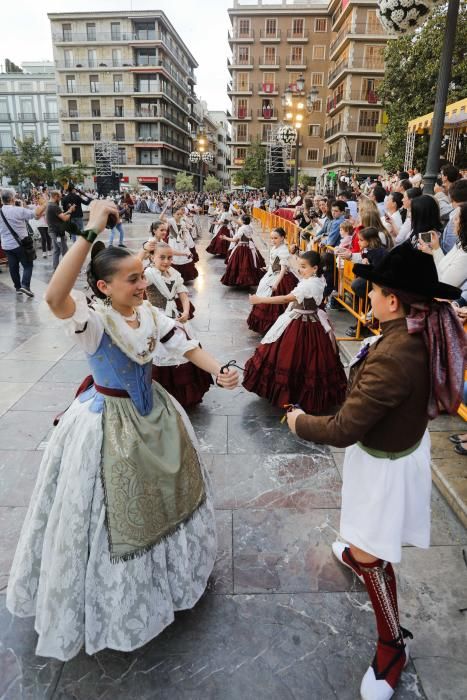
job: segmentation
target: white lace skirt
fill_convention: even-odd
[[[131,561],[110,564],[102,485],[100,477],[100,461],[102,438],[102,414],[89,412],[89,402],[81,403],[76,399],[61,420],[45,452],[11,569],[7,595],[7,607],[11,613],[22,617],[35,616],[35,628],[39,636],[36,654],[66,661],[75,656],[83,646],[89,655],[106,648],[129,652],[147,643],[173,621],[175,611],[193,608],[204,591],[215,561],[217,544],[214,510],[206,470],[202,467],[206,485],[206,501],[185,524],[147,553]],[[182,407],[173,398],[196,448],[197,444],[192,426]]]

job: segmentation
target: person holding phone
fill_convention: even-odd
[[[433,255],[439,278],[443,282],[456,286],[462,286],[467,279],[467,202],[462,204],[457,208],[454,220],[454,232],[457,238],[457,243],[445,256],[440,243],[440,235],[438,231],[422,232],[419,237],[418,248],[425,253]]]

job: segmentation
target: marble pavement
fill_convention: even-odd
[[[0,278],[0,700],[167,700],[353,700],[358,697],[359,682],[373,654],[375,635],[373,614],[361,584],[333,560],[330,548],[338,529],[343,451],[296,440],[279,421],[280,412],[241,388],[229,393],[215,387],[191,414],[214,483],[220,541],[218,559],[209,589],[194,610],[177,614],[174,624],[156,639],[135,653],[104,651],[90,658],[83,651],[69,663],[34,656],[35,634],[32,619],[12,619],[5,609],[5,593],[9,568],[44,446],[52,433],[52,417],[67,406],[86,371],[84,356],[66,337],[41,300],[52,267],[50,258],[36,261],[32,285],[36,299],[16,298],[7,271]],[[395,697],[399,699],[460,700],[467,697],[467,572],[466,559],[467,533],[438,492],[434,488],[432,547],[428,552],[407,547],[398,573],[403,624],[413,631],[412,657]],[[225,362],[235,358],[241,365],[252,353],[259,339],[246,328],[247,293],[226,288],[218,283],[225,264],[204,253],[205,241],[198,243],[200,276],[191,289],[197,311],[194,325],[203,346]],[[447,435],[461,427],[456,418],[440,418],[431,425],[436,459],[450,457]],[[152,215],[136,215],[134,224],[126,226],[128,244],[134,248],[145,240]]]

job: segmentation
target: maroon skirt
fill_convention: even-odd
[[[216,235],[212,239],[206,250],[208,253],[224,257],[227,255],[230,243],[230,241],[224,239],[221,237],[230,235],[230,229],[226,226],[222,226]]]
[[[240,245],[231,252],[226,270],[221,279],[221,283],[227,286],[234,286],[247,287],[257,285],[262,276],[261,268],[255,266],[253,253],[248,245]]]
[[[269,400],[273,405],[281,408],[288,403],[298,404],[306,413],[324,413],[338,407],[345,399],[347,380],[340,358],[334,351],[331,341],[319,322],[305,321],[300,318],[291,322],[280,338],[273,343],[259,345],[253,356],[246,363],[243,385],[247,390]]]
[[[189,320],[192,320],[194,317],[195,308],[191,301],[189,303]],[[177,309],[182,315],[183,312],[183,307],[181,302],[179,298],[176,298],[175,301]]]
[[[193,261],[191,261],[185,264],[179,265],[172,263],[172,267],[178,271],[182,276],[185,283],[193,280],[198,277],[198,272]]]
[[[201,402],[205,394],[213,383],[211,375],[207,372],[199,368],[191,362],[189,362],[176,366],[152,366],[152,379],[157,382],[176,399],[185,408],[196,405]]]
[[[277,319],[286,309],[288,305],[276,304],[258,304],[253,306],[247,320],[248,327],[252,330],[263,335],[271,328]],[[287,272],[282,279],[278,286],[277,290],[273,292],[271,296],[289,295],[299,282],[293,273]]]

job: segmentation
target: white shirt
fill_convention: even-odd
[[[462,249],[457,243],[449,252],[445,255],[441,248],[433,251],[433,256],[437,269],[439,281],[448,284],[458,287],[461,287],[467,279],[467,252]]]
[[[34,210],[14,205],[3,205],[1,211],[12,228],[20,239],[25,238],[28,234],[26,226],[26,222],[36,217]],[[0,235],[2,248],[6,251],[15,249],[20,246],[13,235],[12,235],[4,221],[2,216],[0,216]]]

